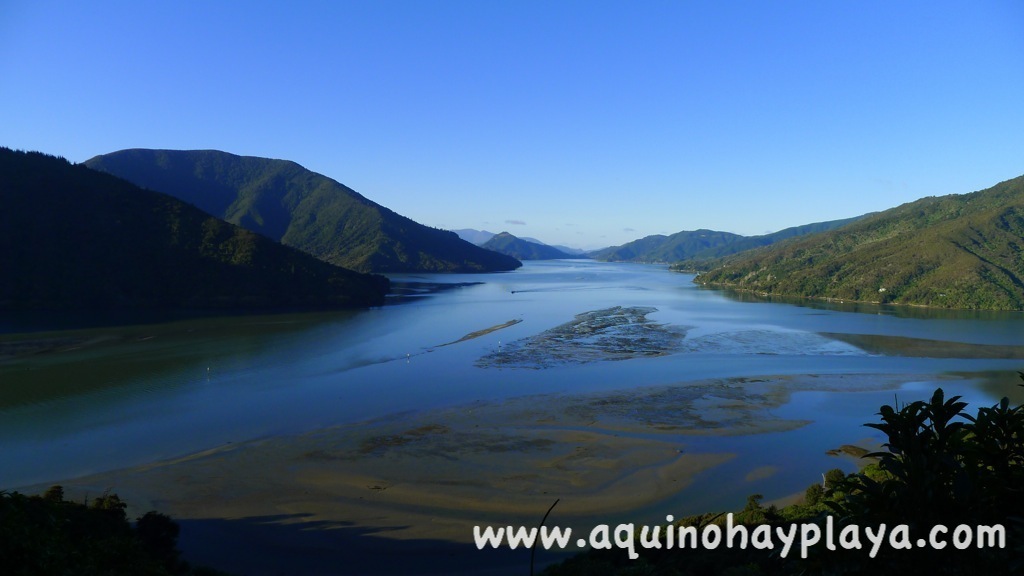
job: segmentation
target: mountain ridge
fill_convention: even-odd
[[[87,166],[116,175],[146,188],[175,196],[225,220],[311,254],[329,263],[364,272],[480,272],[513,270],[522,264],[513,258],[484,250],[459,238],[455,233],[425,226],[380,205],[329,177],[313,172],[292,161],[238,155],[216,150],[159,150],[136,148],[100,155],[85,161]]]
[[[591,257],[604,261],[626,261],[652,263],[671,263],[683,261],[691,261],[691,265],[701,260],[708,260],[775,243],[790,237],[803,235],[843,226],[865,216],[858,216],[852,218],[814,223],[787,228],[774,233],[756,236],[744,236],[727,232],[704,229],[677,232],[671,235],[652,235],[618,246],[610,247],[591,252]]]
[[[732,233],[703,229],[691,231],[683,231],[668,235],[650,235],[619,246],[606,248],[589,253],[594,259],[602,261],[622,261],[652,263],[668,263],[686,259],[707,250],[734,242],[744,237]]]
[[[451,230],[461,238],[466,241],[479,246],[485,243],[497,234],[484,230],[479,230],[468,228],[462,229]]]
[[[0,203],[0,251],[5,268],[0,276],[0,309],[102,309],[125,308],[173,309],[242,308],[267,309],[381,306],[389,284],[386,278],[339,268],[218,219],[178,199],[138,187],[122,179],[39,152],[17,152],[3,147],[0,151]]]
[[[572,255],[547,245],[519,238],[508,232],[501,232],[490,238],[482,247],[523,260],[573,259],[580,256]]]

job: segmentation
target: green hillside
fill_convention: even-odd
[[[0,309],[219,308],[277,308],[381,305],[388,288],[388,279],[342,269],[215,218],[175,198],[142,189],[116,177],[40,153],[16,152],[2,147],[0,159]]]
[[[521,239],[507,232],[503,232],[494,236],[482,245],[483,248],[511,256],[518,259],[525,260],[571,259],[579,257],[561,251],[556,248],[546,245]]]
[[[707,250],[729,245],[745,237],[731,233],[701,229],[694,231],[682,231],[669,236],[653,235],[619,246],[602,249],[590,254],[594,259],[602,261],[623,261],[655,263],[660,262],[675,262],[697,256]]]
[[[863,216],[791,227],[777,232],[763,235],[742,237],[732,242],[704,250],[690,257],[694,262],[722,257],[773,244],[791,238],[835,229],[853,222],[863,217]]]
[[[968,194],[926,198],[863,218],[840,229],[798,238],[772,246],[721,259],[695,280],[702,284],[727,286],[770,294],[955,308],[1024,310],[1024,177],[1018,177],[985,190]]]
[[[656,263],[690,261],[690,266],[698,266],[701,261],[713,259],[772,244],[789,238],[837,228],[855,221],[862,217],[855,217],[846,219],[810,224],[788,228],[774,233],[756,236],[743,236],[730,233],[708,230],[684,231],[669,236],[653,235],[616,247],[605,248],[591,254],[595,259],[605,261],[627,261]]]
[[[225,220],[311,254],[329,263],[365,272],[474,272],[510,270],[522,265],[513,258],[485,250],[462,240],[454,233],[424,226],[375,203],[336,181],[308,170],[293,162],[235,155],[217,151],[179,151],[131,149],[95,157],[86,162],[87,166],[116,175],[143,187],[177,197]]]

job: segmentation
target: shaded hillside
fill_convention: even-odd
[[[808,297],[979,309],[1024,309],[1024,177],[1018,177],[985,190],[968,194],[926,198],[869,216],[838,230],[808,236],[719,260],[711,270],[698,276],[697,282],[712,285],[724,285],[764,293]]]
[[[521,260],[571,259],[579,257],[561,251],[553,247],[544,244],[528,241],[517,237],[507,232],[503,232],[496,235],[482,245],[483,248],[511,256]]]
[[[277,308],[381,305],[388,288],[388,279],[342,269],[215,218],[175,198],[142,189],[116,177],[40,153],[17,152],[3,148],[0,157],[0,309],[219,308]]]
[[[327,262],[360,271],[387,272],[466,272],[512,270],[521,265],[516,259],[482,249],[460,239],[455,233],[423,226],[367,199],[342,184],[289,161],[240,156],[218,151],[179,151],[132,149],[94,157],[85,165],[119,176],[143,187],[175,196],[225,220],[311,254]]]
[[[682,231],[669,236],[653,235],[627,243],[621,246],[606,248],[589,254],[595,259],[602,261],[663,262],[675,262],[693,257],[707,250],[724,246],[739,241],[745,237],[731,233],[702,229],[694,231]]]
[[[837,228],[857,220],[861,217],[809,224],[788,228],[774,233],[756,236],[745,236],[709,230],[685,231],[668,236],[660,235],[649,236],[617,247],[607,248],[591,253],[595,259],[607,261],[670,262],[690,261],[690,266],[696,266],[700,261],[717,258],[772,244],[789,238]]]

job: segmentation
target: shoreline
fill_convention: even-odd
[[[732,291],[747,294],[766,299],[777,298],[820,302],[840,305],[853,304],[880,306],[904,307],[928,310],[958,312],[1024,313],[1024,309],[1018,308],[961,308],[937,306],[925,304],[905,302],[884,302],[876,300],[858,300],[846,298],[819,296],[811,296],[796,294],[769,292],[747,288],[741,288],[734,284],[715,282],[702,282],[697,280],[701,272],[693,271],[673,270],[670,265],[669,270],[676,273],[685,274],[696,274],[693,282],[701,287],[723,291]]]
[[[309,545],[337,558],[353,555],[368,538],[378,547],[417,551],[397,564],[394,573],[420,567],[424,557],[447,546],[423,546],[423,542],[449,542],[452,562],[478,563],[491,556],[472,547],[472,526],[482,524],[534,526],[556,497],[561,499],[553,519],[557,524],[582,528],[636,514],[687,497],[700,502],[693,483],[738,458],[734,452],[695,450],[689,445],[696,440],[782,433],[805,426],[809,421],[784,419],[772,413],[801,391],[873,391],[893,389],[915,376],[860,374],[711,379],[610,392],[532,395],[404,414],[217,447],[175,459],[29,487],[24,493],[41,492],[54,483],[62,484],[70,499],[112,491],[128,502],[131,518],[154,508],[189,526],[203,526],[204,542],[183,538],[183,549],[188,560],[226,570],[249,562],[229,551],[245,539],[213,527],[237,526],[239,530],[290,534],[336,527],[352,538],[316,534]],[[300,540],[288,540],[264,552],[268,566],[283,558],[302,559]],[[745,480],[752,485],[786,467],[787,459],[780,453],[772,466],[755,467]],[[227,550],[223,558],[205,556]]]

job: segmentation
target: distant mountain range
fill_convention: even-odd
[[[587,250],[556,244],[547,244],[547,245],[578,258],[589,258]]]
[[[378,305],[389,287],[387,279],[338,267],[395,272],[477,271],[510,270],[522,265],[518,259],[576,258],[580,255],[525,238],[466,229],[458,233],[478,240],[486,236],[485,247],[476,246],[451,232],[425,227],[376,204],[335,181],[288,161],[239,156],[217,151],[128,150],[95,157],[82,166],[42,154],[0,150],[0,308],[269,308]],[[1024,176],[975,193],[921,199],[880,213],[790,228],[776,233],[749,237],[706,229],[648,237],[591,253],[599,260],[676,263],[672,269],[700,272],[695,282],[767,294],[960,308],[1024,310]],[[239,223],[245,230],[213,216]]]
[[[451,230],[464,240],[476,245],[481,246],[495,236],[497,234],[484,230],[466,229]]]
[[[121,177],[142,187],[179,198],[217,217],[313,255],[329,263],[364,272],[477,272],[511,270],[522,265],[515,258],[483,249],[461,239],[454,233],[424,226],[373,202],[340,183],[289,161],[240,156],[213,150],[186,151],[130,149],[94,157],[85,163],[89,167]]]
[[[645,237],[620,246],[610,247],[593,252],[589,255],[597,260],[603,261],[624,262],[670,263],[692,257],[706,250],[737,242],[745,237],[731,233],[702,229],[694,231],[684,231],[669,236],[655,235]]]
[[[696,260],[716,258],[771,244],[789,238],[841,227],[862,217],[855,217],[788,228],[778,232],[756,236],[744,236],[725,232],[702,229],[694,231],[683,231],[668,236],[662,235],[652,235],[620,246],[606,248],[590,253],[591,257],[603,261],[620,261],[658,263],[672,263],[684,260]]]
[[[925,198],[871,215],[835,230],[794,238],[778,244],[699,264],[709,270],[696,277],[701,284],[734,287],[759,293],[957,308],[1024,310],[1024,175],[984,190],[967,194]],[[693,264],[684,262],[677,267],[684,270]]]
[[[579,256],[566,253],[553,247],[540,243],[518,238],[507,232],[502,232],[494,236],[481,247],[514,257],[521,260],[534,260],[567,259],[578,258]]]
[[[498,235],[493,232],[489,232],[486,230],[476,230],[472,228],[462,228],[458,230],[452,230],[461,238],[467,242],[471,242],[479,246],[483,246],[489,240]],[[574,248],[557,244],[549,244],[528,236],[517,236],[520,240],[524,240],[545,246],[549,246],[578,258],[580,257],[589,258],[589,256],[583,256],[588,252],[580,248]]]
[[[248,309],[362,306],[382,304],[390,283],[385,277],[358,273],[331,265],[304,253],[218,219],[178,199],[144,189],[119,178],[51,156],[0,149],[0,309],[73,309],[96,310],[119,308],[244,308]]]

